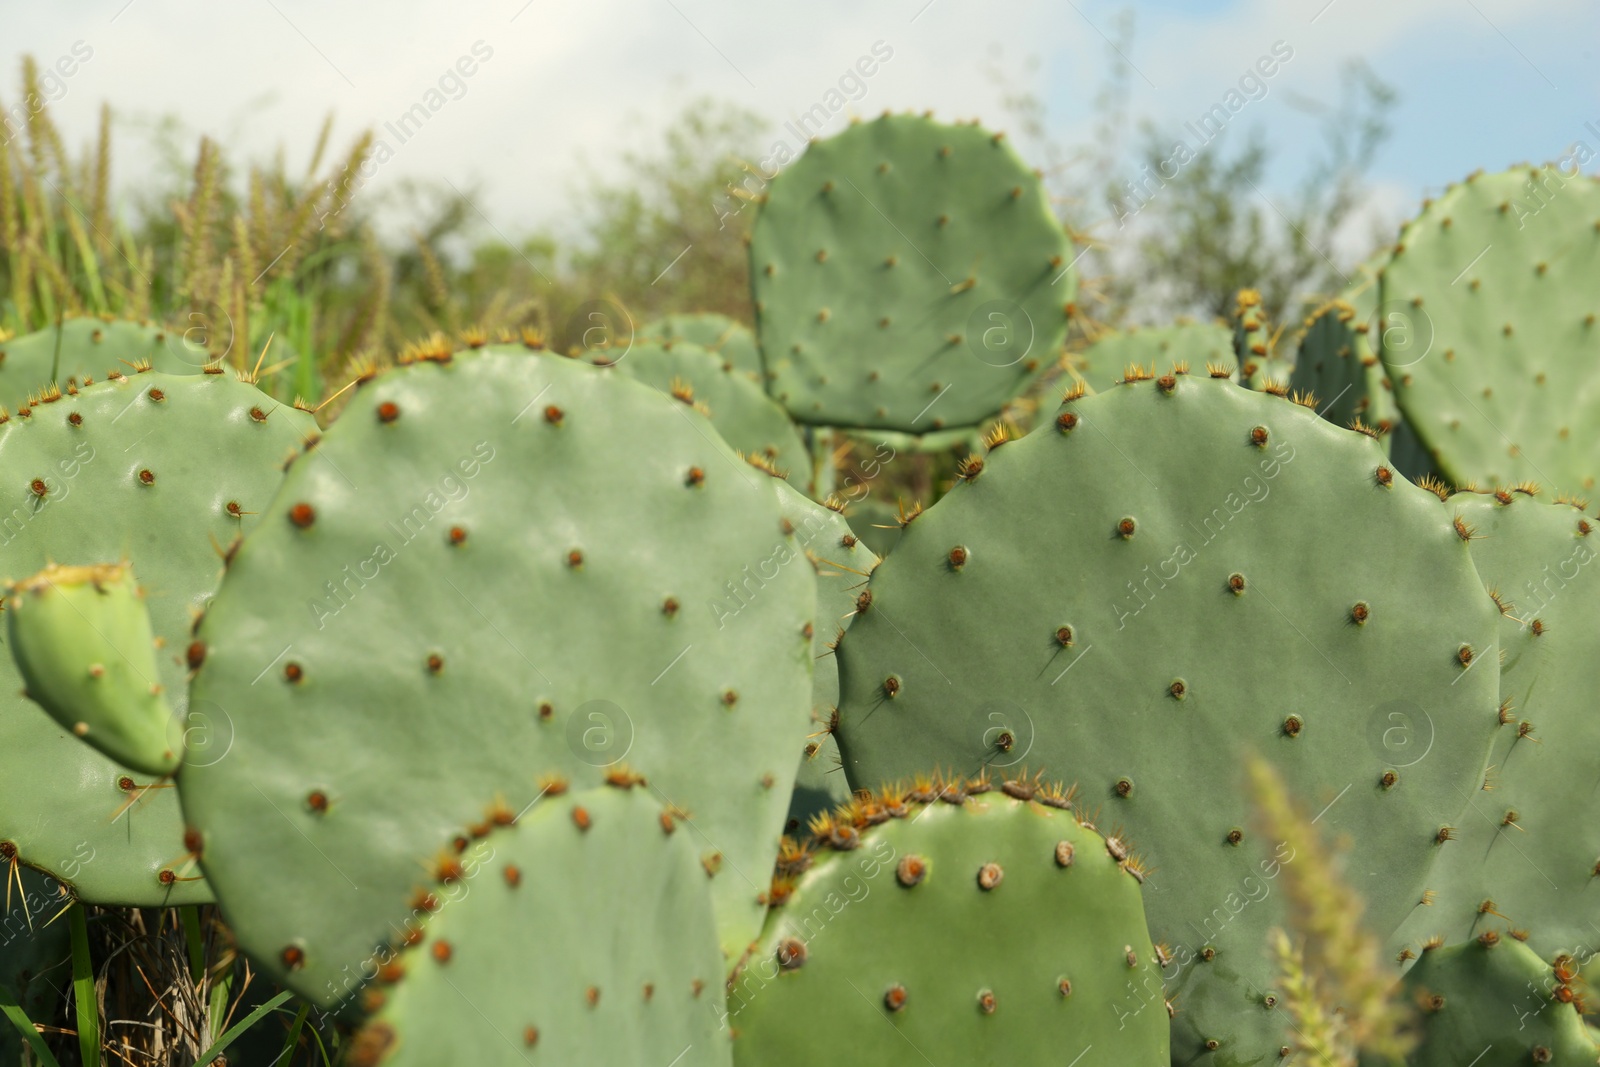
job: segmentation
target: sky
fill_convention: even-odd
[[[769,141],[799,142],[786,125],[809,111],[832,133],[854,116],[910,108],[1006,128],[1005,83],[1043,99],[1052,138],[1078,144],[1092,136],[1093,97],[1108,75],[1115,40],[1128,67],[1130,117],[1174,135],[1233,90],[1265,59],[1287,53],[1248,93],[1218,145],[1258,129],[1278,154],[1264,197],[1288,196],[1317,149],[1320,118],[1307,108],[1336,106],[1339,68],[1361,56],[1399,92],[1393,134],[1372,169],[1371,217],[1398,222],[1428,193],[1476,168],[1555,158],[1580,140],[1600,151],[1600,5],[1591,0],[824,0],[802,5],[723,0],[493,0],[475,3],[393,0],[383,5],[283,0],[86,0],[69,4],[7,4],[0,18],[0,103],[13,108],[21,54],[61,71],[53,109],[71,144],[87,143],[104,100],[129,129],[168,114],[247,157],[263,158],[282,147],[291,161],[305,161],[325,113],[337,114],[336,144],[371,124],[391,151],[365,188],[380,192],[404,178],[443,180],[470,194],[486,225],[509,235],[563,226],[586,165],[610,174],[624,146],[649,151],[675,113],[704,93],[750,108],[769,121]],[[123,139],[116,174],[135,185],[151,165]],[[1132,39],[1118,37],[1119,20],[1132,17]]]

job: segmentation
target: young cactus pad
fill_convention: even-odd
[[[12,655],[27,686],[27,696],[49,712],[58,723],[114,760],[145,774],[168,776],[178,767],[182,729],[163,693],[149,616],[130,568],[121,564],[70,566],[51,564],[34,576],[12,586],[7,593],[7,634]]]
[[[870,580],[871,608],[855,620],[840,646],[841,718],[837,735],[851,782],[859,787],[943,765],[968,774],[1031,764],[1077,780],[1103,825],[1125,828],[1149,866],[1144,893],[1153,938],[1169,943],[1178,965],[1167,986],[1183,1007],[1174,1021],[1174,1062],[1219,1066],[1262,1062],[1281,1045],[1282,1019],[1263,1005],[1274,978],[1265,949],[1267,929],[1284,921],[1276,876],[1294,853],[1252,831],[1252,810],[1236,772],[1243,748],[1259,749],[1328,833],[1353,835],[1348,871],[1380,936],[1389,934],[1416,904],[1483,764],[1495,723],[1496,663],[1496,618],[1449,512],[1436,497],[1393,474],[1377,442],[1322,421],[1311,409],[1224,380],[1166,374],[1069,403],[1031,435],[990,452],[983,469],[913,521]]]
[[[643,774],[660,801],[688,813],[684,830],[711,878],[723,949],[735,960],[761,927],[761,873],[772,865],[810,712],[815,579],[783,517],[773,480],[739,459],[701,416],[651,388],[574,360],[480,351],[408,364],[364,383],[315,449],[294,463],[258,531],[241,546],[197,633],[205,659],[191,687],[192,700],[232,710],[233,754],[219,765],[186,764],[178,773],[185,814],[201,840],[204,866],[240,944],[294,990],[324,1005],[339,1001],[363,981],[362,965],[465,826],[484,826],[569,780],[575,788]]]
[[[1405,1060],[1407,1067],[1522,1067],[1544,1064],[1589,1067],[1600,1060],[1600,1049],[1582,1018],[1581,984],[1574,981],[1578,964],[1569,957],[1548,964],[1528,947],[1500,931],[1486,930],[1479,938],[1463,944],[1427,948],[1402,981],[1401,996],[1417,1010],[1420,1042]],[[1379,1060],[1362,1058],[1362,1067],[1384,1067]]]
[[[753,1067],[792,1067],[828,1061],[918,1067],[928,1063],[1075,1064],[1079,1067],[1163,1067],[1168,1061],[1169,1008],[1163,1001],[1160,959],[1147,931],[1138,884],[1125,869],[1126,844],[1103,838],[1069,810],[1020,798],[1036,796],[1065,805],[1066,793],[1024,776],[1004,785],[953,779],[875,794],[817,822],[819,852],[786,849],[775,884],[776,906],[755,952],[730,984],[728,1010],[736,1063]]]
[[[415,945],[380,958],[378,982],[363,995],[372,1016],[351,1043],[348,1067],[437,1067],[444,1064],[520,1067],[525,1064],[673,1064],[677,1067],[726,1067],[732,1063],[727,1034],[717,1033],[725,970],[695,835],[662,809],[649,788],[601,788],[542,799],[512,827],[496,830],[461,856],[450,880],[432,888],[438,911],[419,922]]]
[[[204,329],[185,332],[129,321],[82,317],[65,320],[62,324],[0,342],[0,405],[13,409],[20,407],[55,383],[81,382],[88,378],[99,380],[114,372],[131,373],[140,365],[171,374],[198,374],[212,356],[203,340],[209,339]]]
[[[885,115],[813,144],[770,184],[751,236],[751,269],[760,343],[769,376],[768,389],[798,420],[818,424],[914,432],[975,425],[991,417],[1057,360],[1076,290],[1070,243],[1053,215],[1041,180],[1023,164],[1004,138],[974,125],[950,126],[912,115]]]
[[[1600,901],[1594,884],[1600,847],[1600,794],[1594,793],[1595,753],[1600,750],[1600,720],[1591,709],[1600,662],[1600,536],[1593,532],[1600,523],[1574,504],[1545,502],[1529,496],[1537,487],[1529,485],[1488,494],[1458,493],[1446,505],[1472,533],[1469,549],[1483,582],[1501,608],[1500,714],[1486,773],[1475,783],[1460,821],[1460,842],[1447,850],[1428,881],[1434,906],[1418,909],[1400,933],[1411,946],[1435,935],[1462,941],[1509,922],[1527,933],[1529,945],[1542,956],[1600,944]]]
[[[225,547],[257,521],[282,479],[282,462],[316,427],[309,415],[282,405],[230,374],[167,375],[148,371],[69,391],[0,423],[0,552],[0,579],[22,580],[52,561],[128,561],[142,583],[153,632],[159,641],[157,679],[182,715],[194,614],[216,587]],[[24,685],[8,650],[0,664],[0,848],[14,848],[21,861],[56,876],[87,902],[139,907],[210,900],[187,847],[175,789],[105,757],[21,695]],[[215,706],[189,705],[181,738],[192,759],[225,759],[231,726],[227,710]]]
[[[1568,492],[1587,492],[1600,476],[1600,439],[1591,430],[1600,418],[1600,395],[1591,386],[1600,347],[1600,180],[1550,166],[1476,176],[1451,187],[1405,227],[1382,276],[1378,344],[1402,412],[1451,480],[1457,483],[1508,484],[1531,478]]]

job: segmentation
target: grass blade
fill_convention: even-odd
[[[81,1060],[85,1067],[99,1067],[101,1045],[95,984],[84,907],[81,902],[74,902],[68,912],[71,939],[74,1001]]]
[[[31,1048],[42,1067],[59,1067],[58,1061],[53,1056],[42,1037],[21,1006],[4,985],[0,983],[0,1012],[8,1018]]]
[[[195,1063],[194,1067],[205,1067],[225,1052],[236,1038],[293,996],[290,991],[283,991],[257,1008],[237,1024],[225,1032],[218,1041],[205,1051]]]

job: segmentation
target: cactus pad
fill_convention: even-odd
[[[1204,373],[1209,366],[1234,370],[1237,366],[1231,333],[1226,326],[1216,323],[1182,323],[1168,327],[1144,328],[1134,327],[1104,335],[1082,353],[1083,366],[1078,370],[1081,376],[1095,392],[1106,392],[1122,381],[1130,365],[1162,369],[1181,364],[1189,366],[1194,373]]]
[[[191,625],[222,572],[221,551],[264,510],[282,477],[281,463],[316,427],[309,415],[279,405],[254,387],[220,374],[177,376],[148,372],[93,384],[40,404],[0,425],[0,468],[10,473],[0,488],[0,579],[24,579],[54,560],[84,564],[129,561],[144,585],[153,632],[164,645],[157,656],[161,683],[174,702],[185,691]],[[19,696],[24,684],[9,653],[0,658],[0,830],[0,841],[16,849],[21,860],[66,881],[84,901],[135,906],[187,903],[210,899],[193,861],[187,851],[174,789],[108,759],[61,727],[43,709]],[[187,738],[199,758],[219,758],[227,746],[227,719],[204,709],[188,719]]]
[[[365,384],[312,452],[295,462],[259,530],[242,545],[198,631],[206,658],[191,687],[191,704],[227,708],[236,722],[231,758],[178,772],[185,814],[202,838],[204,865],[240,943],[298,993],[325,1005],[341,1000],[364,979],[360,964],[402,916],[434,858],[466,827],[524,808],[553,783],[570,780],[576,788],[642,773],[662,801],[688,813],[684,830],[712,878],[723,947],[735,959],[760,928],[763,873],[772,864],[809,715],[815,578],[802,563],[770,478],[739,460],[700,416],[649,387],[572,360],[480,351],[409,364]]]
[[[724,972],[706,877],[691,830],[678,826],[645,789],[598,789],[541,800],[514,826],[496,831],[462,855],[453,879],[433,888],[439,910],[418,925],[415,944],[381,961],[381,980],[364,995],[374,1014],[351,1043],[349,1067],[433,1067],[440,1064],[674,1064],[680,1067],[731,1065],[728,1037],[716,1031]]]
[[[211,357],[204,345],[193,343],[194,338],[161,327],[129,321],[83,317],[64,320],[59,329],[55,326],[0,342],[0,404],[11,409],[22,406],[52,383],[104,378],[113,372],[133,373],[137,366],[146,365],[160,372],[175,374],[197,374]]]
[[[1085,805],[1131,837],[1150,869],[1145,893],[1152,934],[1182,962],[1169,986],[1184,1006],[1174,1022],[1174,1062],[1248,1064],[1278,1047],[1279,1024],[1262,1004],[1271,980],[1264,935],[1281,913],[1272,880],[1290,857],[1252,833],[1250,807],[1235,773],[1244,748],[1261,750],[1327,830],[1355,832],[1350,873],[1380,934],[1388,935],[1417,903],[1450,824],[1479,775],[1494,727],[1495,675],[1463,664],[1495,662],[1496,616],[1449,514],[1436,497],[1393,474],[1376,442],[1329,424],[1301,406],[1224,381],[1169,374],[1068,403],[1035,433],[990,452],[982,470],[913,521],[870,581],[871,603],[842,641],[840,747],[853,784],[868,785],[941,764],[967,774],[1026,762],[1080,782]]]
[[[1405,976],[1401,992],[1417,1010],[1420,1023],[1420,1043],[1405,1060],[1408,1067],[1518,1067],[1542,1064],[1588,1067],[1600,1060],[1600,1051],[1578,1010],[1583,1005],[1574,984],[1578,964],[1567,957],[1553,966],[1540,959],[1529,947],[1496,931],[1485,931],[1480,939],[1453,946],[1428,948]],[[1362,1067],[1380,1066],[1363,1058]]]
[[[1137,882],[1121,867],[1122,843],[1106,840],[1069,811],[1008,796],[995,783],[929,782],[865,799],[818,823],[822,852],[787,850],[774,890],[783,903],[772,912],[759,947],[731,984],[728,1009],[736,1063],[772,1067],[816,1063],[828,1052],[841,1061],[891,1065],[937,1063],[1076,1063],[1078,1067],[1167,1064],[1169,1016],[1161,994],[1160,964],[1146,928]],[[1065,804],[1064,793],[1024,776],[1005,789]]]
[[[1465,941],[1504,919],[1527,932],[1532,949],[1547,957],[1561,951],[1592,953],[1600,938],[1600,905],[1594,896],[1600,853],[1600,802],[1588,785],[1594,774],[1594,753],[1600,750],[1600,724],[1590,709],[1600,649],[1600,578],[1593,520],[1572,504],[1542,502],[1527,496],[1524,490],[1501,489],[1492,494],[1457,493],[1447,504],[1473,535],[1468,545],[1482,580],[1501,606],[1500,715],[1487,775],[1475,783],[1460,821],[1460,842],[1452,844],[1426,884],[1437,894],[1432,907],[1419,909],[1401,932],[1412,945],[1434,935]]]
[[[1593,367],[1600,354],[1600,298],[1592,281],[1600,272],[1600,180],[1545,167],[1478,176],[1453,186],[1406,226],[1382,277],[1380,355],[1394,384],[1400,409],[1452,482],[1494,485],[1533,479],[1573,493],[1593,488],[1600,473],[1600,440],[1590,430],[1600,418],[1600,395],[1592,387]]]
[[[177,768],[181,728],[163,694],[149,615],[130,569],[120,564],[65,566],[53,564],[7,591],[7,635],[13,657],[27,686],[27,694],[66,728],[114,760],[144,774],[169,775]]]
[[[636,340],[653,343],[687,342],[704,348],[720,359],[724,370],[741,373],[760,383],[765,382],[765,373],[755,336],[747,326],[719,313],[673,313],[643,325],[636,331]]]
[[[996,413],[1057,359],[1076,289],[1070,244],[1052,213],[1041,181],[1013,152],[1003,137],[976,126],[947,126],[922,117],[887,115],[818,142],[772,181],[752,231],[751,268],[760,342],[772,393],[797,419],[808,423],[912,432],[976,425]]]

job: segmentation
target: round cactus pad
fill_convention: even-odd
[[[1405,227],[1382,276],[1378,348],[1407,420],[1452,482],[1496,485],[1532,478],[1558,490],[1582,492],[1593,488],[1600,473],[1600,440],[1591,430],[1600,418],[1600,390],[1592,369],[1600,355],[1600,293],[1593,280],[1600,275],[1600,180],[1550,166],[1477,176],[1453,186]]]
[[[1277,877],[1294,852],[1256,834],[1239,764],[1250,748],[1269,759],[1325,832],[1353,836],[1348,867],[1374,928],[1386,937],[1415,905],[1442,850],[1440,828],[1453,822],[1480,773],[1494,727],[1496,616],[1448,511],[1436,497],[1393,474],[1377,442],[1322,421],[1311,409],[1222,380],[1169,374],[1068,403],[1030,435],[989,452],[983,470],[913,521],[870,580],[871,602],[840,643],[841,719],[837,735],[851,782],[862,787],[942,765],[963,773],[1030,765],[1080,785],[1083,803],[1101,825],[1124,829],[1148,871],[1143,891],[1153,939],[1167,944],[1176,963],[1166,986],[1182,1006],[1173,1023],[1173,1061],[1242,1066],[1276,1054],[1285,1022],[1264,1000],[1274,980],[1265,934],[1284,919]]]
[[[762,354],[769,374],[768,389],[798,420],[816,424],[922,432],[977,424],[995,414],[1057,360],[1076,288],[1069,242],[1051,211],[1044,187],[1003,138],[976,125],[948,126],[922,117],[886,115],[816,143],[772,181],[752,231],[751,270]]]
[[[158,649],[159,684],[182,715],[191,625],[217,584],[225,547],[257,521],[282,478],[282,463],[316,427],[310,415],[285,407],[230,374],[167,375],[148,372],[98,383],[40,403],[0,425],[0,468],[10,473],[0,484],[0,580],[24,580],[52,561],[85,564],[129,562],[141,583]],[[211,899],[185,843],[175,788],[116,763],[56,723],[43,709],[21,696],[23,681],[9,652],[0,659],[0,837],[23,861],[60,879],[85,901],[134,907],[189,903]],[[229,722],[202,710],[175,732],[173,749],[187,741],[196,759],[220,758],[228,743]]]
[[[783,1067],[820,1062],[819,1041],[837,1061],[921,1067],[927,1063],[1074,1063],[1081,1067],[1167,1064],[1169,1017],[1161,992],[1161,967],[1146,928],[1138,885],[1113,854],[1122,850],[1066,811],[991,791],[961,799],[968,785],[950,781],[923,793],[928,807],[895,792],[859,803],[819,829],[835,843],[816,855],[799,853],[780,876],[786,902],[772,912],[758,949],[730,985],[728,1009],[737,1064]],[[855,816],[865,825],[891,812],[900,816],[862,833]],[[1009,786],[1031,795],[1039,783],[1021,778]]]
[[[462,856],[450,880],[433,889],[439,910],[421,923],[415,944],[382,962],[380,982],[364,996],[375,1013],[351,1043],[349,1067],[427,1067],[457,1063],[490,1067],[532,1064],[673,1064],[677,1067],[726,1067],[732,1063],[728,1035],[718,1032],[724,970],[707,883],[691,833],[666,814],[647,789],[599,789],[542,800],[513,827],[496,831]]]
[[[198,632],[206,657],[191,689],[191,706],[223,709],[236,723],[231,757],[209,766],[185,765],[178,773],[186,816],[203,839],[203,863],[241,945],[299,993],[324,1005],[340,1001],[367,977],[362,968],[461,831],[521,810],[553,784],[594,785],[611,775],[643,774],[660,802],[686,814],[683,830],[712,880],[722,946],[732,963],[760,929],[765,874],[773,861],[809,716],[815,580],[784,520],[773,480],[739,459],[698,414],[647,386],[572,360],[480,351],[408,364],[364,384],[315,449],[295,463],[257,533],[242,544]]]

